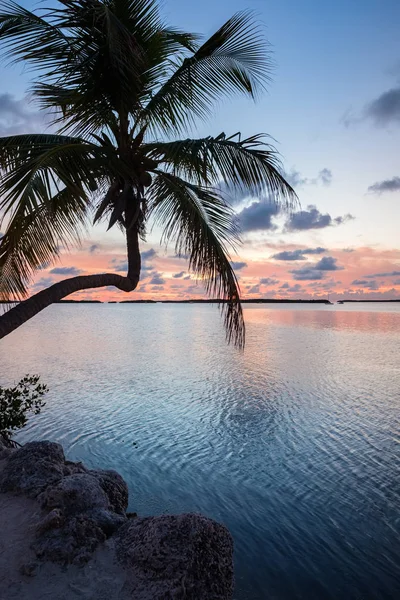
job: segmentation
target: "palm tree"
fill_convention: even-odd
[[[29,11],[11,1],[1,1],[0,42],[5,56],[15,62],[28,63],[35,75],[31,92],[41,108],[52,116],[52,132],[0,137],[0,212],[6,228],[0,243],[0,299],[22,301],[0,317],[0,338],[5,336],[50,304],[78,290],[112,285],[128,293],[137,287],[141,271],[140,246],[150,220],[161,226],[163,242],[174,241],[177,253],[188,255],[189,269],[204,281],[208,293],[220,299],[228,338],[240,346],[244,344],[244,325],[237,279],[232,269],[229,253],[239,239],[233,211],[229,203],[229,191],[236,188],[254,196],[268,195],[287,207],[296,202],[296,194],[282,175],[278,155],[262,134],[242,139],[239,134],[191,139],[182,137],[183,133],[211,114],[215,102],[238,91],[254,99],[268,81],[270,66],[268,47],[250,12],[237,13],[203,44],[197,36],[165,25],[161,18],[157,0],[61,0],[56,7],[40,13]],[[55,261],[62,250],[78,243],[88,223],[108,219],[108,228],[119,225],[127,240],[128,274],[106,273],[73,277],[57,283],[23,301],[36,270]]]

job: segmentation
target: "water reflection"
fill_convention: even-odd
[[[334,329],[344,331],[348,330],[353,331],[381,333],[396,333],[400,332],[400,311],[387,312],[375,310],[347,310],[340,307],[333,310],[329,306],[315,310],[311,308],[295,310],[285,309],[260,310],[258,308],[249,307],[245,309],[246,322],[255,323],[273,323],[290,327],[296,326],[307,327],[311,327],[321,329]]]
[[[214,306],[158,305],[53,306],[12,334],[0,346],[0,380],[9,383],[27,372],[40,373],[51,390],[45,411],[27,427],[19,439],[49,438],[62,442],[69,456],[93,466],[118,469],[130,485],[130,508],[141,514],[190,511],[200,511],[227,524],[235,538],[236,600],[295,599],[326,600],[394,599],[399,588],[400,422],[399,316],[392,308],[386,313],[374,306],[370,311],[339,307],[246,307],[247,345],[244,354],[225,344],[223,328]]]

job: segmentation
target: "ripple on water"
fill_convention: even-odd
[[[328,307],[292,309],[246,308],[248,339],[244,354],[226,346],[213,306],[130,305],[70,306],[58,305],[49,309],[7,340],[7,351],[0,349],[4,380],[13,380],[28,372],[39,372],[51,389],[45,410],[27,426],[20,439],[48,438],[62,442],[68,455],[91,466],[117,469],[130,484],[130,508],[142,514],[199,510],[226,523],[235,537],[236,600],[295,599],[319,600],[343,598],[350,600],[395,598],[400,587],[400,390],[400,311],[383,311],[374,306],[368,312]]]

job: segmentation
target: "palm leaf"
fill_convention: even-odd
[[[23,213],[25,207],[30,210],[40,204],[42,188],[36,188],[37,175],[41,178],[45,191],[45,199],[50,198],[55,192],[67,187],[73,189],[80,190],[81,195],[87,197],[102,184],[112,170],[113,156],[107,149],[89,143],[77,138],[55,135],[18,135],[4,138],[0,138],[0,169],[2,173],[2,178],[0,184],[0,207],[3,217],[12,213],[16,208]]]
[[[103,186],[112,168],[112,157],[104,149],[77,138],[49,134],[39,135],[13,136],[0,139],[0,168],[2,176],[0,186],[0,203],[1,221],[7,223],[5,234],[0,243],[0,296],[4,298],[22,298],[25,294],[33,272],[44,263],[51,262],[58,256],[60,246],[67,247],[71,244],[79,243],[80,233],[87,221],[94,191]]]
[[[44,264],[52,264],[59,255],[61,249],[68,249],[71,244],[75,245],[80,242],[80,232],[84,232],[87,219],[87,205],[79,190],[67,188],[56,193],[53,197],[43,200],[46,196],[47,188],[40,176],[36,175],[31,186],[37,196],[42,198],[41,204],[27,212],[17,211],[13,216],[0,242],[0,300],[22,300],[26,295],[28,286],[35,271]]]
[[[187,182],[172,174],[159,172],[150,188],[149,211],[154,218],[157,225],[163,228],[163,242],[175,241],[175,253],[189,256],[189,267],[205,284],[207,293],[218,298],[221,304],[228,341],[233,341],[240,347],[244,347],[245,330],[238,283],[230,262],[229,249],[238,239],[233,213],[217,192]]]
[[[264,87],[269,78],[270,64],[264,39],[250,12],[244,11],[237,13],[230,19],[190,57],[178,62],[174,72],[149,101],[143,112],[141,119],[153,128],[157,127],[166,132],[180,130],[198,118],[204,119],[210,115],[213,103],[222,96],[237,92],[244,93],[253,97]]]
[[[2,44],[3,54],[17,62],[31,63],[37,71],[45,70],[48,78],[51,73],[56,73],[62,63],[65,67],[71,48],[71,40],[66,36],[65,32],[44,18],[24,8],[11,0],[0,0],[0,40]]]
[[[294,190],[281,174],[281,166],[278,154],[272,146],[264,142],[264,136],[260,134],[242,140],[220,134],[219,136],[199,139],[189,139],[170,142],[157,142],[142,145],[148,156],[163,163],[165,167],[177,175],[195,182],[200,185],[211,185],[216,186],[222,180],[228,189],[241,191],[245,193],[264,196],[268,194],[278,202],[283,202],[286,207],[290,208],[297,203],[297,196]]]

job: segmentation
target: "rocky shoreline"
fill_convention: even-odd
[[[105,595],[108,600],[133,598],[137,600],[154,599],[231,600],[233,592],[233,544],[230,532],[222,525],[199,514],[168,515],[142,518],[126,512],[128,505],[128,488],[122,477],[113,470],[89,470],[83,464],[66,460],[62,446],[48,441],[31,442],[17,449],[6,448],[0,441],[0,499],[5,509],[0,514],[0,528],[2,514],[12,514],[13,501],[16,507],[24,498],[33,515],[25,533],[25,550],[19,552],[15,543],[14,553],[19,573],[8,575],[8,588],[16,584],[20,590],[14,597],[29,598],[46,597],[46,589],[38,590],[38,595],[29,594],[29,588],[38,588],[32,581],[42,574],[42,587],[46,585],[45,570],[53,572],[52,586],[59,584],[59,598],[76,598],[72,595],[63,595],[65,589],[73,588],[74,578],[78,579],[79,569],[96,576],[98,557],[106,548],[107,556],[101,567],[102,572],[108,565],[111,571],[118,570],[118,578],[114,572],[109,581],[121,582]],[[7,570],[7,551],[12,550],[13,538],[8,542],[3,537],[0,546],[0,581],[2,581],[1,565]],[[80,590],[77,598],[100,598],[89,585],[86,595]],[[0,598],[13,598],[13,589],[0,590]],[[17,519],[13,525],[18,534],[24,534]],[[63,572],[68,578],[68,582],[63,581]],[[18,557],[22,552],[30,555]],[[103,571],[99,576],[107,578]]]

